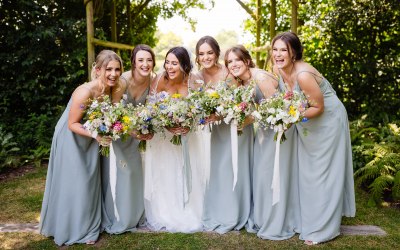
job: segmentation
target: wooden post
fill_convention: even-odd
[[[271,0],[270,19],[270,34],[271,42],[274,37],[275,37],[276,33],[275,29],[276,27],[276,0]]]
[[[88,67],[88,79],[90,82],[91,78],[91,74],[92,66],[95,61],[95,50],[94,46],[92,42],[94,37],[94,32],[93,11],[93,1],[91,0],[84,0],[84,3],[86,8],[86,12],[87,32],[87,47],[88,55],[87,53]]]
[[[256,47],[260,47],[261,33],[261,0],[257,0],[257,13],[256,18],[257,16],[256,23]],[[256,52],[256,63],[257,67],[261,67],[260,62],[260,52]]]
[[[116,14],[116,5],[115,0],[112,0],[111,7],[111,41],[113,42],[117,42],[117,37]]]
[[[292,4],[291,13],[291,31],[297,34],[297,22],[298,22],[297,18],[298,14],[298,0],[291,0]]]

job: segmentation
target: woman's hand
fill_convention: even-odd
[[[219,121],[223,118],[222,117],[217,115],[215,114],[216,113],[212,114],[206,118],[205,119],[205,124],[214,123]]]
[[[186,127],[171,127],[167,128],[168,131],[176,135],[186,135],[190,130],[190,128]]]
[[[138,131],[137,130],[133,130],[128,133],[134,138],[140,140],[149,140],[153,138],[154,134],[152,133],[146,134],[142,134]]]
[[[238,130],[240,131],[242,130],[247,126],[253,123],[254,123],[255,120],[253,116],[251,115],[247,116],[246,116],[244,121],[243,123],[238,125]]]
[[[112,141],[112,138],[109,136],[103,136],[97,135],[96,139],[98,143],[102,146],[106,147],[110,145]]]

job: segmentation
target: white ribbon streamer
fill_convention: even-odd
[[[145,179],[144,177],[144,198],[149,201],[151,201],[151,197],[153,190],[153,184],[154,184],[152,180],[152,158],[148,152],[149,152],[151,146],[151,142],[148,141],[146,144],[146,150],[144,153],[144,161],[142,161],[143,165]]]
[[[275,152],[274,165],[273,176],[271,188],[273,192],[272,193],[272,205],[274,205],[279,202],[280,198],[280,177],[279,164],[280,148],[280,144],[281,138],[283,134],[283,129],[279,128],[277,137],[276,142]]]
[[[117,173],[116,156],[113,148],[113,144],[111,143],[109,147],[110,147],[110,153],[109,158],[110,162],[109,171],[109,175],[111,194],[113,199],[114,211],[115,216],[117,221],[121,220],[118,212],[118,209],[116,205],[116,189],[117,177]]]
[[[231,142],[232,160],[233,178],[233,188],[232,190],[234,191],[237,181],[238,163],[238,142],[237,125],[233,122],[231,122]]]
[[[201,145],[203,146],[202,151],[204,154],[204,173],[205,187],[207,187],[209,183],[210,175],[211,161],[210,156],[211,158],[211,135],[210,126],[212,126],[213,125],[209,124],[204,129],[200,138],[202,141]]]

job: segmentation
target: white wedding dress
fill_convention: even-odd
[[[186,137],[190,160],[190,170],[185,174],[183,146],[184,148],[184,141],[181,146],[176,146],[169,141],[172,136],[170,132],[165,132],[166,136],[164,139],[162,135],[156,134],[152,139],[147,142],[147,148],[145,154],[145,210],[147,222],[147,226],[152,230],[158,231],[179,232],[189,233],[202,231],[202,225],[201,221],[204,195],[206,168],[206,162],[203,157],[203,150],[199,148],[203,144],[200,142],[206,138],[202,136],[203,131],[189,133]]]
[[[147,142],[147,146],[144,158],[145,192],[144,196],[145,200],[145,210],[147,225],[151,230],[161,231],[191,233],[203,230],[202,222],[203,205],[205,185],[209,168],[210,133],[202,130],[191,132],[185,136],[182,136],[182,145],[177,146],[169,142],[173,134],[166,130],[164,134],[155,134],[153,138]],[[185,152],[186,154],[186,165],[185,162]]]

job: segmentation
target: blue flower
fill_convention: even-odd
[[[203,118],[201,118],[199,122],[202,126],[203,125],[205,124],[205,119]]]
[[[99,128],[101,132],[106,132],[107,131],[107,127],[105,125],[101,125]]]

